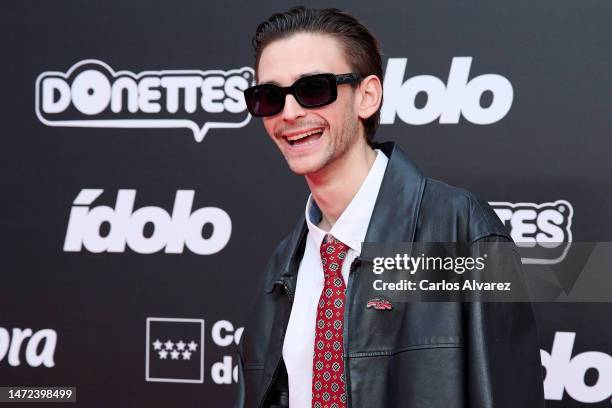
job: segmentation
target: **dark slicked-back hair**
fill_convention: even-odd
[[[284,39],[299,33],[315,33],[328,35],[338,40],[343,46],[343,51],[347,61],[353,71],[364,77],[371,75],[376,75],[383,82],[381,54],[378,42],[365,26],[349,14],[334,8],[318,9],[311,9],[299,6],[282,13],[276,13],[272,15],[258,26],[252,41],[255,52],[255,69],[257,73],[260,57],[265,47],[276,40]],[[371,145],[380,120],[380,106],[375,114],[364,120],[364,124],[367,142]],[[353,87],[358,86],[354,82]]]

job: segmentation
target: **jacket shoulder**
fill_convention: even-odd
[[[509,240],[511,239],[505,227],[487,201],[465,189],[454,186],[432,178],[426,178],[419,214],[419,223],[421,230],[429,228],[439,232],[437,239],[439,241],[466,241],[470,242],[489,237],[501,237]]]

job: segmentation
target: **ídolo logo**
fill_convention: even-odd
[[[173,207],[170,213],[164,209],[156,206],[145,206],[135,210],[136,189],[119,189],[114,207],[103,205],[90,207],[103,193],[104,189],[82,189],[73,202],[63,248],[65,252],[80,252],[84,248],[91,253],[125,253],[126,246],[135,252],[143,254],[152,254],[162,250],[166,253],[177,254],[183,253],[185,246],[194,253],[200,255],[210,255],[221,251],[229,241],[232,229],[231,219],[225,211],[217,207],[205,207],[194,210],[193,205],[195,192],[191,190],[177,190]]]

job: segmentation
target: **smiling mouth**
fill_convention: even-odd
[[[285,138],[291,146],[300,146],[307,145],[313,143],[319,139],[322,135],[324,131],[324,128],[319,128],[317,129],[313,129],[303,133],[286,137]]]

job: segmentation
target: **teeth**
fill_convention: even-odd
[[[321,133],[322,131],[322,129],[316,129],[312,130],[302,134],[301,134],[286,138],[290,141],[295,141],[309,136],[317,133]]]

